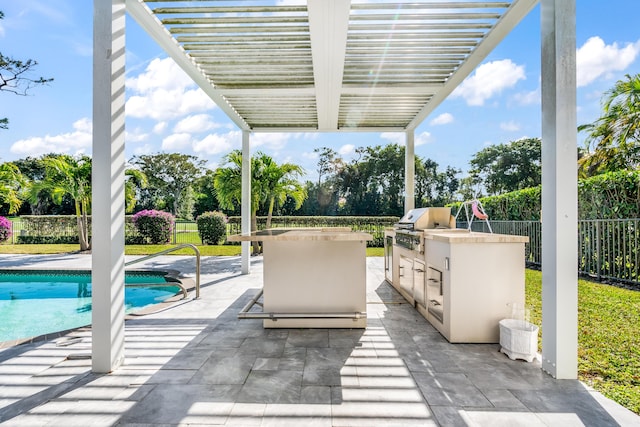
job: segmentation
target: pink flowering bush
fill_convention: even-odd
[[[173,215],[167,212],[155,210],[144,210],[135,214],[132,218],[132,220],[138,232],[147,244],[164,244],[170,242],[173,230],[175,219]]]
[[[12,234],[12,225],[11,221],[6,218],[2,216],[0,216],[0,242],[4,242],[8,240],[11,236]]]

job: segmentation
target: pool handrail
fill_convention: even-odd
[[[157,252],[140,258],[135,259],[125,263],[125,267],[154,258],[158,256],[167,254],[188,247],[194,250],[196,258],[196,279],[195,283],[196,293],[195,299],[200,299],[200,261],[201,257],[199,249],[195,245],[191,244],[180,244],[180,245]]]

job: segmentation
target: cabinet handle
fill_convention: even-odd
[[[419,269],[415,269],[413,270],[420,273],[424,273],[426,271],[423,269],[421,269],[417,268]]]

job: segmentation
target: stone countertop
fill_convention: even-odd
[[[526,243],[530,240],[527,236],[509,235],[492,233],[470,232],[465,230],[455,229],[457,230],[441,231],[436,231],[434,230],[428,233],[425,233],[425,240],[429,240],[440,241],[454,244],[455,243]]]
[[[326,227],[324,228],[304,228],[272,229],[256,231],[249,234],[240,234],[229,236],[227,240],[232,242],[237,241],[300,241],[304,240],[333,241],[366,241],[373,240],[373,236],[368,233],[351,231],[349,227]]]

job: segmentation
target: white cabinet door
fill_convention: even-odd
[[[399,285],[400,290],[404,295],[406,299],[412,299],[413,295],[413,257],[407,257],[403,255],[400,255],[399,260]],[[412,303],[414,301],[408,301]]]
[[[418,259],[414,259],[413,264],[413,296],[415,304],[427,308],[426,302],[425,275],[425,263]]]

